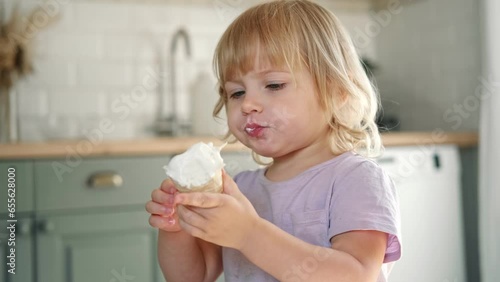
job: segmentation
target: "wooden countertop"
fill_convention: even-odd
[[[26,143],[0,144],[0,159],[30,159],[65,158],[69,156],[91,157],[114,156],[121,156],[174,154],[179,153],[184,151],[193,144],[201,141],[208,142],[212,142],[216,145],[223,144],[219,139],[212,137],[201,137],[184,137],[174,138],[170,137],[146,139],[132,140],[91,142],[90,140],[57,141],[34,143]],[[383,133],[382,138],[384,146],[405,146],[439,144],[456,144],[460,147],[473,147],[478,145],[478,134],[473,132],[458,133],[444,132],[395,132],[393,133]],[[223,151],[247,151],[249,150],[240,143],[228,144]]]

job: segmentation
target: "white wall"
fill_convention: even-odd
[[[500,128],[499,124],[500,116],[500,36],[499,32],[500,24],[500,2],[496,0],[483,0],[482,11],[484,26],[484,54],[483,58],[484,64],[483,75],[490,77],[494,84],[493,91],[484,93],[483,97],[484,101],[482,109],[480,138],[481,142],[480,147],[480,200],[479,204],[480,208],[480,253],[482,282],[492,282],[497,281],[500,276],[500,244],[498,240],[500,231],[500,208],[498,204],[500,197],[499,185],[500,181],[499,167],[500,155]]]
[[[49,0],[51,10],[59,12],[60,20],[44,29],[36,37],[35,73],[16,87],[19,97],[20,137],[23,141],[42,140],[52,136],[65,137],[80,136],[82,129],[92,130],[105,118],[111,119],[114,125],[113,131],[104,135],[106,139],[137,138],[152,135],[151,125],[155,117],[158,100],[157,87],[147,87],[148,91],[133,96],[134,90],[144,85],[143,80],[150,75],[148,69],[157,72],[158,63],[156,48],[160,48],[164,63],[170,58],[168,51],[172,35],[178,27],[185,26],[190,36],[192,48],[192,58],[186,61],[181,43],[178,50],[177,61],[179,66],[178,89],[181,97],[179,111],[183,117],[189,118],[189,89],[195,82],[199,71],[211,71],[211,61],[216,42],[230,21],[248,5],[250,1],[219,0],[215,1],[200,1],[205,4],[186,4],[182,1],[150,1],[70,0]],[[367,1],[357,1],[355,5],[341,5],[326,1],[353,33],[364,27],[366,22],[370,20]],[[23,9],[27,11],[36,6],[46,7],[39,0],[22,0]],[[373,57],[376,51],[370,39],[360,52]],[[168,77],[163,80],[165,91],[169,91]],[[10,7],[15,1],[1,0]],[[126,97],[132,97],[129,105]]]
[[[478,1],[474,0],[420,0],[400,7],[397,12],[383,18],[379,34],[375,38],[380,68],[376,74],[382,98],[387,114],[395,114],[401,118],[401,129],[429,131],[439,128],[448,131],[458,131],[477,130],[479,118],[479,100],[475,95],[476,90],[482,87],[480,55],[480,35]]]

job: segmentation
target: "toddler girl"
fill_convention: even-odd
[[[255,157],[264,156],[273,160],[260,170],[240,172],[234,179],[223,173],[224,190],[223,194],[203,193],[177,193],[171,181],[167,179],[152,194],[152,200],[146,204],[151,226],[159,228],[158,255],[160,266],[167,281],[214,281],[223,271],[227,281],[387,281],[390,263],[399,259],[401,252],[397,195],[392,181],[378,165],[367,157],[377,155],[381,149],[381,141],[375,122],[378,99],[347,33],[333,14],[324,8],[310,1],[270,1],[251,8],[238,17],[227,29],[220,40],[214,58],[214,66],[219,82],[219,101],[214,110],[215,116],[224,108],[227,114],[229,131],[226,137],[233,137],[253,151]]]

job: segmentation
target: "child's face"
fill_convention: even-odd
[[[224,87],[228,96],[227,109],[228,124],[231,132],[239,141],[262,156],[276,158],[306,147],[327,137],[327,125],[315,91],[313,78],[307,70],[295,71],[293,75],[287,70],[270,66],[269,64],[261,65],[256,61],[254,69],[242,75],[233,77],[225,83]]]

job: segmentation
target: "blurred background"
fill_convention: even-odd
[[[256,1],[210,1],[204,0],[190,1],[156,0],[140,1],[116,0],[92,1],[52,0],[34,19],[34,29],[27,34],[33,46],[33,72],[12,86],[17,94],[18,139],[25,141],[65,138],[80,138],[85,130],[93,128],[104,117],[112,119],[116,125],[115,131],[105,135],[105,139],[138,138],[156,135],[154,121],[172,115],[171,97],[176,95],[176,111],[179,119],[187,123],[197,122],[197,111],[192,109],[191,104],[209,102],[212,95],[199,95],[199,91],[213,92],[215,88],[211,64],[214,48],[221,34],[234,17]],[[439,127],[446,131],[477,131],[479,122],[478,104],[463,114],[455,106],[463,105],[465,100],[481,84],[479,2],[470,0],[446,1],[398,1],[390,8],[374,10],[373,5],[384,7],[384,3],[365,0],[332,0],[319,2],[334,11],[350,32],[361,56],[374,66],[373,72],[380,91],[386,119],[391,120],[391,129],[428,131]],[[36,0],[4,0],[4,15],[20,4],[20,18],[25,17],[43,2]],[[200,126],[195,124],[195,134]],[[176,79],[172,82],[172,72]]]
[[[24,257],[18,255],[18,266],[24,276],[7,276],[6,263],[2,263],[0,281],[161,281],[161,275],[156,264],[155,233],[149,229],[142,204],[165,175],[159,168],[193,136],[221,136],[226,130],[225,120],[212,120],[211,113],[217,97],[211,62],[216,43],[229,23],[246,8],[261,1],[221,0],[0,0],[0,57],[1,124],[0,166],[3,173],[11,167],[17,167],[19,181],[28,188],[17,194],[21,207],[20,214],[25,220],[18,232]],[[334,12],[347,28],[380,94],[383,110],[377,119],[384,132],[405,138],[403,149],[389,147],[385,160],[407,160],[416,155],[424,161],[416,161],[411,178],[401,178],[401,170],[395,165],[390,166],[401,183],[412,183],[407,190],[423,192],[415,194],[401,193],[407,217],[418,218],[420,210],[431,218],[442,213],[441,222],[406,222],[408,263],[395,272],[394,282],[424,281],[429,282],[494,281],[480,278],[495,277],[485,266],[481,276],[479,211],[483,200],[497,194],[488,192],[481,198],[478,166],[480,150],[477,137],[480,131],[492,133],[493,122],[481,126],[481,115],[486,115],[483,104],[491,104],[493,92],[498,93],[499,77],[489,69],[492,51],[485,45],[496,23],[485,23],[484,16],[496,0],[323,0],[318,2]],[[232,173],[257,166],[242,148],[236,147],[224,157]],[[467,146],[459,146],[460,138],[443,147],[433,144],[448,136],[465,132],[474,136]],[[498,161],[498,152],[486,151],[491,141],[484,146],[485,165]],[[78,151],[79,140],[96,141],[88,154]],[[421,243],[410,234],[417,232],[410,225],[426,236]],[[425,249],[434,236],[445,239]],[[494,175],[490,172],[482,182],[492,184]],[[2,240],[2,261],[8,254],[7,247]],[[447,194],[434,193],[442,187]],[[6,155],[17,149],[20,155]],[[447,237],[453,245],[444,246]],[[428,181],[439,174],[439,181]],[[488,260],[500,257],[496,252]],[[123,187],[117,191],[106,187]],[[410,135],[416,131],[425,135]]]

